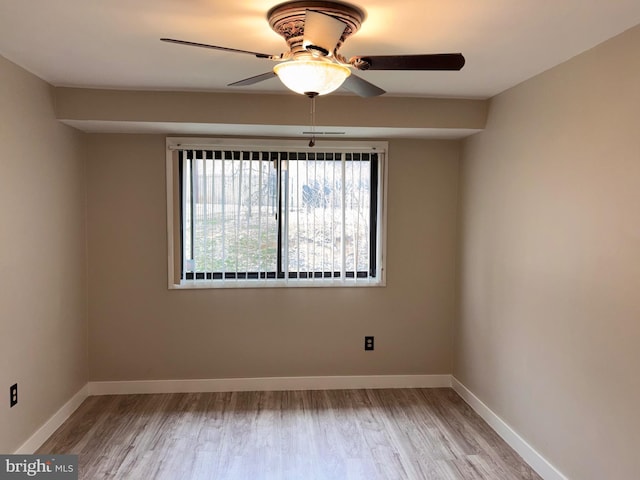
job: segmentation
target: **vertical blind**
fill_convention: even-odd
[[[213,282],[268,281],[302,282],[331,281],[335,283],[371,282],[378,278],[378,196],[379,166],[378,153],[214,150],[180,150],[179,155],[181,245],[182,263],[181,281],[186,282]]]

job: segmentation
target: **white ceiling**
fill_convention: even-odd
[[[0,0],[0,54],[56,86],[96,87],[101,88],[267,92],[282,93],[286,91],[276,78],[248,87],[227,88],[228,83],[269,71],[274,63],[250,56],[168,44],[158,41],[162,36],[274,54],[287,50],[285,42],[269,28],[265,14],[278,0],[247,0],[240,2],[223,0]],[[473,98],[490,97],[586,50],[623,31],[640,23],[640,0],[432,0],[357,0],[356,4],[368,13],[360,31],[345,42],[341,52],[346,56],[366,55],[462,52],[468,61],[462,72],[359,72],[362,77],[397,96],[439,96]]]

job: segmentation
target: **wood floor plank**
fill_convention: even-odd
[[[328,391],[252,392],[131,395],[91,397],[44,443],[37,453],[48,454],[74,453],[79,455],[80,478],[84,480],[116,479],[121,480],[243,480],[247,479],[368,480],[541,480],[538,475],[451,389],[346,390]]]

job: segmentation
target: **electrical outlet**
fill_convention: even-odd
[[[15,406],[18,402],[18,387],[17,383],[10,387],[10,408]]]
[[[365,345],[364,347],[365,351],[373,351],[374,349],[374,337],[372,336],[365,336]]]

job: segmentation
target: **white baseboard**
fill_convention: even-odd
[[[382,376],[329,376],[307,377],[274,377],[252,378],[213,379],[167,380],[116,381],[88,382],[89,395],[132,394],[209,392],[309,390],[354,389],[405,388],[428,388],[451,387],[451,375],[384,375]]]
[[[494,431],[499,434],[508,445],[512,448],[545,480],[569,480],[565,476],[532,447],[524,439],[458,380],[452,376],[452,387],[469,405],[469,406],[485,420]]]
[[[88,385],[85,385],[51,417],[24,443],[13,453],[18,454],[32,454],[60,427],[82,403],[89,395]]]

